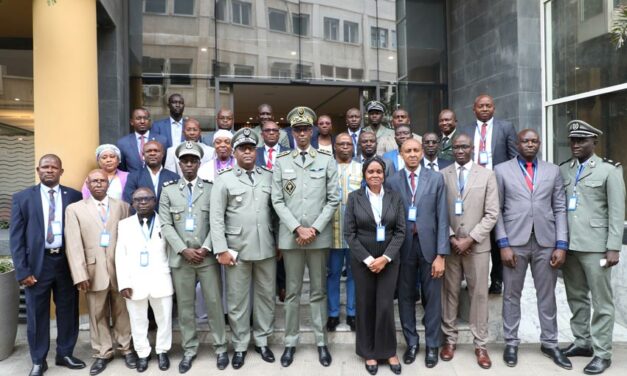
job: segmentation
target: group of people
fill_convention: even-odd
[[[129,121],[135,132],[95,150],[98,168],[88,173],[82,192],[60,185],[62,162],[54,153],[41,156],[37,170],[41,183],[13,195],[10,245],[19,282],[25,287],[27,306],[27,334],[33,366],[29,375],[44,375],[50,340],[50,295],[55,299],[58,334],[55,364],[73,369],[85,368],[85,363],[72,355],[78,334],[78,290],[85,292],[94,360],[89,374],[101,374],[116,352],[122,355],[127,367],[146,371],[153,351],[148,339],[150,306],[157,328],[155,350],[160,370],[169,370],[174,299],[184,353],[177,370],[187,373],[198,353],[197,310],[206,313],[218,369],[243,367],[251,340],[264,362],[276,361],[267,341],[273,330],[277,296],[285,305],[285,337],[280,363],[285,368],[293,362],[299,341],[299,311],[306,266],[310,284],[309,305],[319,362],[325,367],[333,363],[326,336],[340,324],[340,280],[346,274],[345,322],[356,334],[356,351],[370,374],[377,374],[379,362],[387,363],[394,374],[400,374],[393,301],[397,298],[406,349],[401,360],[410,365],[419,355],[416,309],[418,298],[424,307],[425,367],[452,360],[456,351],[460,294],[466,284],[470,301],[469,320],[478,366],[489,369],[492,363],[488,351],[488,293],[503,294],[504,363],[513,367],[518,363],[520,300],[528,266],[537,290],[541,351],[561,368],[572,369],[568,356],[593,356],[583,372],[598,375],[611,365],[614,308],[612,300],[611,267],[617,264],[622,243],[625,197],[621,165],[594,154],[601,131],[578,119],[567,124],[573,157],[559,166],[538,159],[541,141],[537,132],[528,128],[516,133],[511,122],[495,119],[493,98],[481,94],[474,102],[475,123],[458,128],[454,111],[446,109],[439,114],[439,131],[413,135],[408,112],[400,108],[391,113],[391,128],[384,125],[385,106],[376,100],[367,103],[368,126],[363,127],[361,110],[352,107],[346,113],[347,132],[332,134],[332,119],[301,105],[288,113],[289,131],[279,128],[267,103],[258,106],[259,125],[234,131],[232,110],[219,110],[216,131],[203,136],[197,120],[183,117],[184,100],[178,93],[169,97],[170,117],[152,124],[148,110],[135,108]],[[559,268],[564,277],[575,341],[564,349],[558,348],[555,289]],[[225,315],[231,328],[232,358],[228,354]]]

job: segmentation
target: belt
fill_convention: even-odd
[[[59,248],[53,248],[45,249],[46,253],[50,255],[59,255],[63,254],[63,248],[61,247],[57,247]]]

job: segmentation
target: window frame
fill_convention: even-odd
[[[275,32],[279,32],[286,33],[288,29],[287,21],[288,17],[288,12],[274,8],[268,8],[268,30]],[[283,16],[283,30],[276,29],[272,27],[271,17],[272,13]]]

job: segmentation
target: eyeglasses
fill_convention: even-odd
[[[472,145],[455,145],[451,147],[453,148],[451,149],[456,150],[466,150],[472,147],[470,146]]]
[[[155,200],[155,196],[148,196],[146,197],[136,197],[131,200],[135,203],[147,203],[152,201]]]
[[[439,141],[437,140],[423,140],[423,144],[430,145],[435,145],[439,143]]]
[[[345,147],[354,145],[351,143],[353,142],[340,142],[335,144],[339,147]]]

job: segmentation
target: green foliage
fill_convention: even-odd
[[[610,36],[611,42],[615,45],[617,49],[621,48],[627,40],[627,6],[622,5],[615,8],[613,16],[613,22],[612,27],[610,32]]]
[[[8,258],[0,258],[0,274],[3,274],[11,271],[14,270],[14,267],[12,262],[10,258],[6,257]]]

